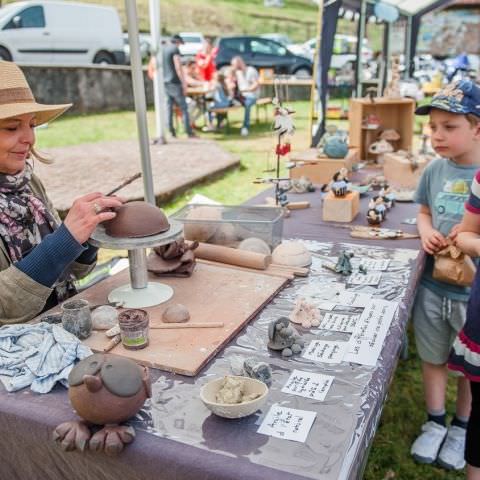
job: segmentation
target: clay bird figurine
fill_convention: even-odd
[[[135,437],[135,430],[130,426],[121,424],[136,414],[151,395],[151,386],[148,368],[138,365],[132,360],[108,354],[95,354],[80,361],[71,371],[68,378],[70,402],[78,414],[85,421],[73,421],[60,424],[55,430],[53,436],[65,451],[71,451],[77,449],[83,451],[88,446],[90,450],[103,451],[109,455],[115,455],[122,451],[125,444],[131,443]],[[89,429],[90,424],[105,426],[92,435]]]

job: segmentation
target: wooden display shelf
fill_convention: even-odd
[[[377,140],[378,135],[385,129],[394,129],[400,134],[400,140],[395,144],[396,149],[407,150],[411,150],[413,141],[414,115],[415,103],[413,99],[406,98],[394,99],[379,97],[372,102],[369,98],[350,99],[349,112],[349,137],[350,145],[359,149],[360,160],[376,159],[374,155],[368,153],[368,148],[370,144]],[[380,128],[376,130],[362,128],[362,122],[365,117],[372,114],[377,116],[380,121]]]

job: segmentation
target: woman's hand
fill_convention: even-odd
[[[438,231],[432,228],[424,233],[421,237],[422,246],[425,251],[430,254],[434,254],[444,248],[448,246],[448,244],[444,236]]]
[[[115,196],[106,197],[101,193],[96,192],[77,198],[74,202],[65,219],[64,223],[73,237],[81,244],[85,243],[90,237],[96,226],[100,223],[114,218],[116,213],[107,209],[121,206],[125,200]]]

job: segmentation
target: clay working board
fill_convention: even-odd
[[[110,353],[130,358],[144,365],[190,376],[196,375],[205,364],[279,291],[288,280],[284,278],[267,274],[228,267],[198,263],[193,275],[189,278],[161,278],[150,276],[149,281],[158,281],[170,285],[174,290],[174,295],[169,301],[157,306],[145,308],[150,317],[150,325],[160,325],[163,311],[170,305],[179,303],[188,307],[191,317],[188,323],[203,322],[224,322],[223,328],[198,328],[158,330],[150,329],[149,346],[141,350],[127,350],[120,343]],[[107,295],[112,289],[128,282],[128,271],[124,271],[108,279],[79,294],[78,297],[86,299],[93,305],[107,302]],[[95,331],[84,343],[96,351],[102,351],[109,340],[103,331]]]

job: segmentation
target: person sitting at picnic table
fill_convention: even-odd
[[[71,104],[47,105],[37,103],[20,68],[12,62],[0,61],[0,325],[29,321],[41,312],[53,307],[75,293],[74,280],[86,275],[96,263],[97,249],[87,243],[97,224],[115,217],[115,213],[108,208],[121,206],[122,202],[118,197],[107,197],[99,193],[90,193],[75,199],[63,223],[52,205],[39,178],[33,173],[34,161],[49,163],[47,159],[39,155],[35,149],[35,127],[51,121],[70,108]],[[64,182],[73,181],[65,177]]]
[[[210,107],[210,109],[222,109],[230,107],[233,103],[233,99],[230,97],[226,82],[226,76],[221,72],[216,71],[214,77],[214,81],[213,85],[214,89],[212,94],[213,102]],[[213,125],[213,115],[211,111],[209,111],[209,125],[204,131],[214,131],[217,129],[221,128],[222,122],[227,117],[225,113],[218,112],[215,114],[217,121],[216,128]]]
[[[244,107],[244,118],[241,130],[241,135],[246,137],[249,133],[250,123],[250,114],[252,106],[255,104],[259,95],[260,88],[259,81],[259,73],[253,66],[247,66],[240,56],[236,56],[231,61],[231,65],[235,72],[238,89],[243,99],[240,100]]]
[[[203,97],[195,98],[188,95],[188,89],[191,88],[205,89],[206,92],[209,83],[200,79],[196,63],[192,58],[182,65],[187,88],[187,95],[186,100],[188,108],[189,117],[192,127],[195,128],[195,123],[203,114],[202,106],[204,101]]]
[[[214,47],[211,38],[206,38],[200,51],[195,55],[195,61],[199,75],[200,79],[207,82],[211,82],[213,80],[214,74],[216,71],[215,59],[218,49]]]

